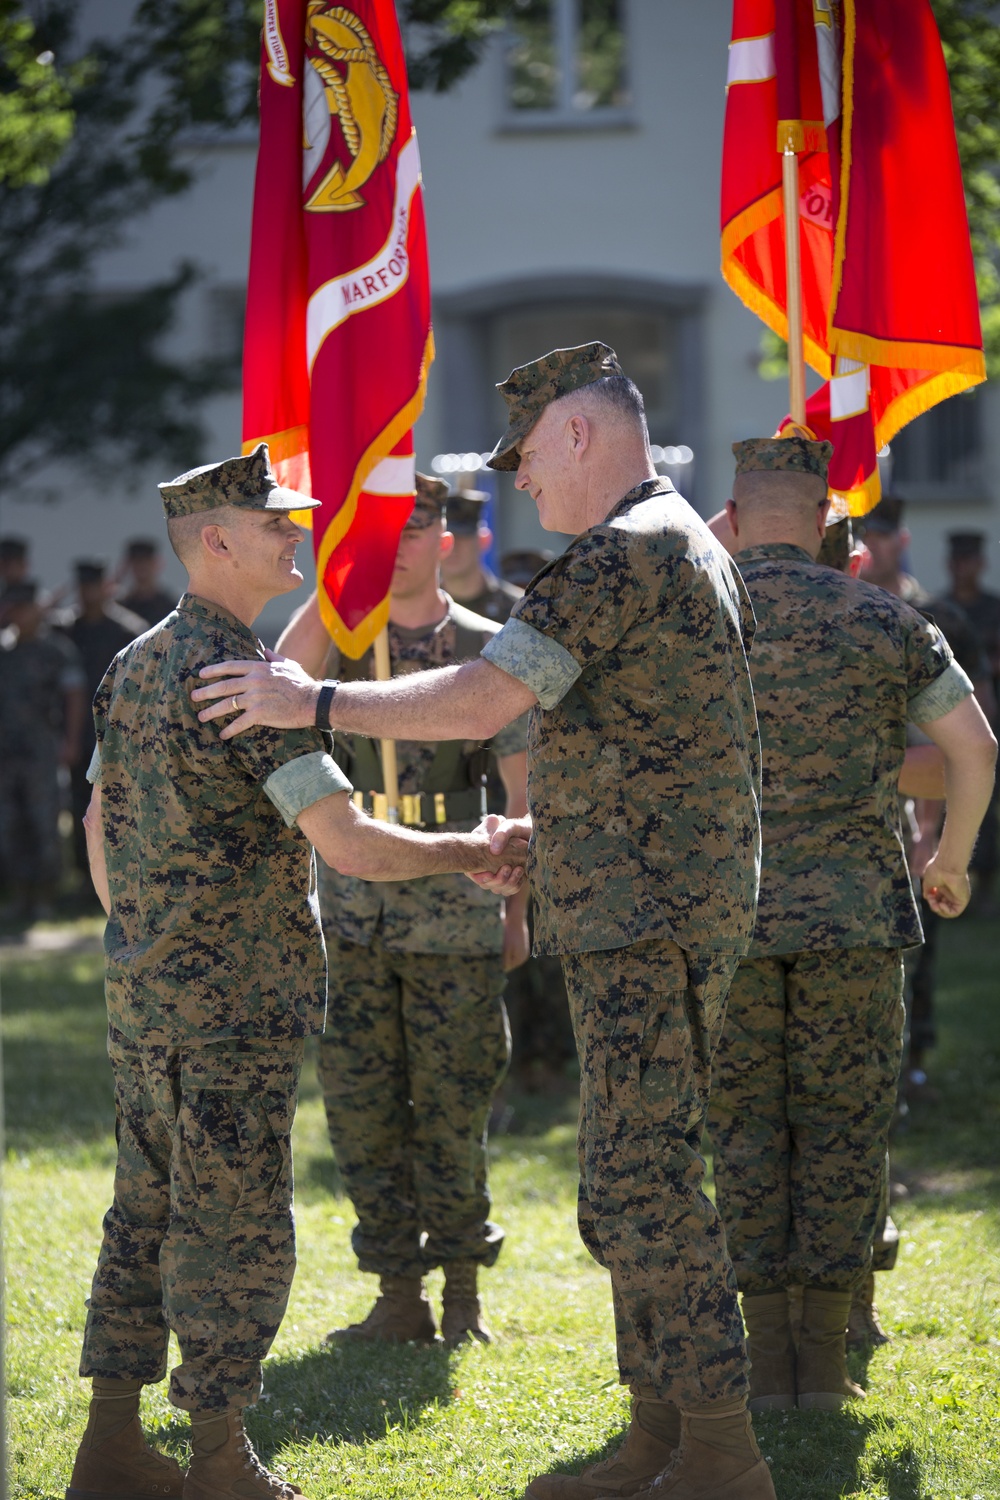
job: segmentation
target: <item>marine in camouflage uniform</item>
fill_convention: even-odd
[[[192,1500],[228,1494],[234,1465],[245,1496],[292,1500],[292,1490],[261,1468],[244,1438],[240,1413],[260,1395],[262,1362],[282,1321],[295,1264],[290,1136],[305,1038],[323,1030],[326,966],[311,846],[295,826],[295,816],[313,802],[350,787],[317,732],[266,730],[225,744],[189,701],[190,680],[214,654],[264,653],[248,626],[220,605],[188,592],[166,620],[119,653],[104,675],[93,706],[96,744],[89,772],[101,818],[99,841],[110,906],[105,938],[109,1054],[114,1072],[118,1153],[115,1184],[88,1307],[80,1373],[93,1379],[91,1414],[67,1493],[70,1500],[104,1494],[178,1495],[183,1477],[177,1465],[146,1447],[138,1421],[139,1390],[165,1377],[169,1331],[176,1333],[182,1358],[169,1378],[172,1403],[191,1412],[195,1462],[183,1491]],[[264,444],[253,455],[186,475],[161,489],[168,521],[205,511],[206,523],[225,506],[286,511],[311,503],[276,487]]]
[[[510,1043],[504,1004],[502,901],[459,875],[442,875],[404,882],[370,882],[339,874],[320,861],[320,901],[330,957],[329,1013],[318,1061],[330,1136],[343,1181],[359,1219],[351,1237],[361,1270],[381,1277],[381,1294],[368,1318],[331,1338],[433,1339],[436,1326],[420,1279],[427,1270],[442,1265],[446,1273],[442,1330],[448,1342],[489,1337],[476,1302],[476,1269],[496,1262],[504,1232],[490,1217],[486,1131],[491,1102],[508,1064]],[[398,778],[404,819],[457,830],[472,829],[485,811],[486,783],[500,761],[523,787],[524,724],[520,720],[502,729],[490,743],[397,741]],[[445,611],[441,620],[412,629],[390,617],[388,632],[393,677],[475,658],[500,627],[437,593]],[[338,733],[334,753],[367,806],[384,789],[377,741]],[[418,474],[416,503],[407,530],[440,529],[447,485]],[[352,662],[333,650],[326,669],[346,681],[372,678],[371,652]]]
[[[489,497],[487,492],[463,487],[447,498],[446,518],[447,528],[457,540],[451,556],[442,561],[442,575],[449,592],[456,601],[474,614],[502,624],[506,621],[523,590],[492,573],[482,560],[482,551],[489,546],[492,535],[484,517]],[[475,581],[471,588],[465,581],[471,576]]]
[[[921,930],[902,851],[897,792],[909,718],[928,723],[952,711],[972,690],[940,632],[914,609],[884,591],[820,564],[800,545],[778,541],[745,547],[736,554],[758,621],[750,667],[760,723],[763,769],[761,885],[753,944],[734,977],[709,1111],[718,1201],[744,1302],[754,1364],[752,1407],[799,1405],[833,1406],[860,1389],[815,1369],[809,1322],[844,1319],[828,1338],[842,1350],[851,1290],[868,1274],[903,1033],[901,950],[921,942]],[[808,522],[810,504],[824,505],[829,446],[795,437],[737,443],[736,524],[741,513],[739,475],[806,475],[814,486],[799,503]],[[787,1286],[806,1287],[797,1385],[787,1328]]]
[[[44,628],[35,582],[29,581],[10,585],[0,599],[7,628],[0,632],[0,864],[4,882],[17,897],[19,910],[27,919],[43,910],[54,895],[62,870],[59,824],[60,799],[59,768],[76,758],[86,706],[84,672],[77,651],[62,635]]]
[[[105,564],[98,560],[80,560],[75,565],[78,595],[77,607],[54,617],[56,625],[74,645],[83,663],[88,698],[92,701],[113,656],[146,629],[146,620],[105,596]],[[73,851],[75,864],[87,879],[88,859],[82,821],[91,795],[87,774],[95,743],[92,717],[87,714],[78,758],[70,768],[70,798],[73,817]]]
[[[680,1437],[677,1409],[689,1420],[682,1447],[694,1455],[698,1413],[739,1414],[746,1394],[746,1367],[732,1271],[719,1218],[704,1192],[700,1149],[713,1055],[721,1031],[729,982],[752,931],[757,881],[759,765],[755,718],[746,660],[755,622],[740,575],[701,521],[665,478],[640,482],[538,574],[483,657],[531,688],[538,701],[529,721],[529,801],[534,831],[528,867],[536,903],[534,951],[562,957],[581,1069],[579,1226],[586,1246],[611,1275],[620,1379],[633,1391],[639,1415],[616,1469],[575,1480],[553,1475],[534,1480],[530,1496],[627,1493],[644,1466],[642,1408],[656,1403],[675,1411],[652,1424],[668,1452]],[[500,388],[509,406],[509,426],[490,463],[517,470],[520,446],[550,402],[594,382],[622,375],[612,350],[593,345],[556,353],[514,372]],[[760,1456],[750,1486],[732,1494],[773,1494]]]

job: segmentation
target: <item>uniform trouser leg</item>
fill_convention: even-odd
[[[753,1293],[789,1283],[850,1290],[868,1274],[900,1057],[902,1030],[902,963],[899,951],[869,948],[804,953],[742,963],[731,990],[727,1022],[716,1065],[710,1123],[715,1150],[717,1193],[741,1290]],[[784,1013],[785,1096],[780,1101],[774,1087],[782,990]],[[788,1225],[783,1246],[780,1226]]]
[[[320,1046],[320,1070],[331,1143],[359,1221],[352,1240],[362,1270],[383,1275],[418,1274],[444,1261],[461,1258],[492,1264],[499,1252],[503,1232],[490,1221],[485,1134],[490,1104],[509,1059],[509,1035],[501,996],[503,981],[499,960],[447,955],[387,953],[378,935],[370,948],[336,939],[329,943],[331,977],[327,1029]]]
[[[611,1273],[621,1383],[654,1391],[657,1398],[685,1408],[740,1399],[747,1394],[747,1366],[734,1277],[719,1216],[703,1190],[704,1164],[700,1151],[713,1055],[723,1023],[727,990],[736,958],[687,954],[669,941],[650,941],[617,951],[565,956],[563,962],[581,1065],[580,1186],[578,1214],[581,1236],[594,1258]]]
[[[741,961],[730,987],[723,1037],[715,1059],[708,1123],[712,1143],[716,1200],[726,1226],[727,1241],[741,1291],[758,1294],[787,1284],[791,1227],[791,1195],[792,1145],[787,1113],[786,1018],[786,964],[782,958]]]
[[[265,1043],[219,1042],[195,1049],[156,1047],[133,1043],[113,1032],[108,1042],[116,1084],[118,1152],[114,1202],[104,1220],[104,1235],[91,1295],[80,1371],[82,1375],[160,1381],[165,1373],[168,1327],[177,1335],[183,1361],[171,1374],[170,1396],[175,1405],[193,1411],[235,1411],[255,1402],[261,1389],[261,1365],[283,1318],[295,1265],[290,1137],[303,1051],[302,1041]]]

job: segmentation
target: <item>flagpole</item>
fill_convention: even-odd
[[[793,422],[804,427],[806,419],[805,374],[799,216],[799,169],[798,156],[790,144],[786,144],[783,154],[782,165],[783,204],[785,227],[790,411]]]
[[[387,804],[386,821],[392,824],[398,823],[398,810],[399,800],[396,743],[394,739],[385,738],[380,741],[384,792]],[[387,627],[383,627],[376,637],[374,643],[375,676],[377,681],[389,681],[391,677],[391,662]]]

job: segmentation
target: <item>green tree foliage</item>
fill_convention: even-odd
[[[932,0],[949,72],[957,138],[962,164],[973,250],[975,258],[988,368],[991,377],[1000,374],[1000,22],[994,0]]]

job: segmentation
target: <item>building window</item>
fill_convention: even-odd
[[[977,392],[973,391],[944,401],[910,423],[892,440],[892,487],[911,500],[980,499],[985,497],[983,467],[981,408]]]
[[[511,20],[507,78],[507,118],[511,123],[534,124],[606,123],[625,118],[630,102],[627,84],[625,0],[517,0]]]

